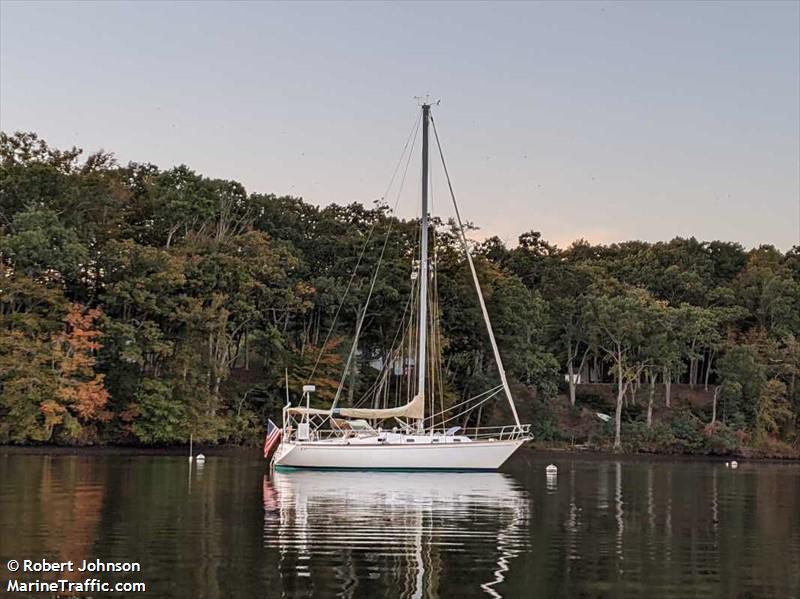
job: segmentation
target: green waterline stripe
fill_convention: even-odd
[[[497,472],[497,469],[491,468],[444,468],[422,467],[383,467],[379,468],[359,467],[325,467],[303,466],[296,466],[274,465],[274,470],[279,472],[302,471],[308,470],[319,471],[352,471],[375,472],[461,472],[465,473],[474,472]]]

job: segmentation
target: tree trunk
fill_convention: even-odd
[[[619,373],[617,401],[615,415],[615,432],[614,451],[619,451],[621,448],[621,414],[626,388],[624,381],[622,362],[622,357],[619,355],[618,367]]]
[[[586,366],[587,364],[587,360],[591,347],[587,346],[584,352],[578,368],[576,374],[577,378],[583,379],[584,375],[584,370],[587,370]],[[587,374],[586,379],[590,381],[590,378]]]
[[[720,389],[719,384],[715,388],[713,395],[712,411],[712,415],[711,424],[713,424],[716,422],[717,408],[717,402]]]
[[[623,404],[626,388],[625,384],[620,384],[618,391],[615,415],[615,432],[614,451],[619,451],[621,448],[621,415]]]
[[[169,249],[171,245],[172,239],[175,233],[177,232],[178,226],[176,225],[169,230],[166,242],[166,249]]]
[[[571,406],[575,406],[576,402],[576,387],[575,383],[574,370],[572,360],[569,360],[568,367],[569,386],[570,402]]]
[[[708,384],[710,375],[711,367],[713,361],[714,351],[710,349],[708,356],[708,363],[706,369],[704,384],[705,391],[708,391]]]
[[[669,369],[665,367],[664,372],[665,398],[665,406],[670,409],[671,406],[671,374]]]
[[[650,373],[650,384],[648,401],[647,418],[647,428],[651,428],[652,422],[652,414],[654,401],[655,389],[655,383],[656,377],[655,373]]]

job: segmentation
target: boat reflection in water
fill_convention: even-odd
[[[496,472],[352,472],[295,471],[274,473],[263,478],[264,546],[277,550],[279,570],[285,593],[290,596],[391,597],[503,596],[503,585],[511,561],[528,547],[529,496],[512,477]]]

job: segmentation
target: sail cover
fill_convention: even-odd
[[[420,419],[424,418],[424,401],[420,395],[416,395],[409,403],[394,408],[382,409],[350,408],[337,408],[332,410],[327,410],[314,408],[296,407],[291,407],[287,410],[290,414],[301,415],[323,415],[340,416],[353,418],[374,419],[404,418],[411,419]]]

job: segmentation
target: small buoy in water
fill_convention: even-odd
[[[725,467],[730,467],[730,462],[725,461],[727,462],[725,462]]]
[[[551,464],[546,467],[546,472],[548,475],[552,475],[557,474],[558,469],[556,468],[558,467],[553,464]]]
[[[199,462],[203,462],[205,461],[205,457],[204,454],[201,453],[196,456],[196,461]]]
[[[738,462],[736,461],[731,461],[730,465],[732,469],[733,468],[738,468]]]

